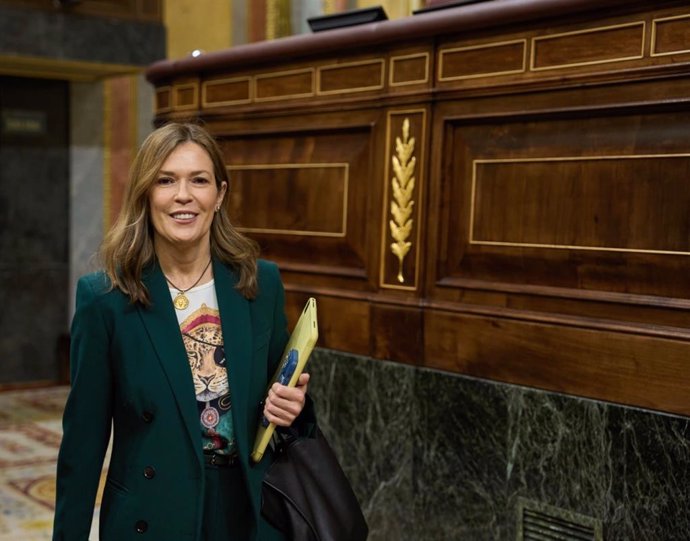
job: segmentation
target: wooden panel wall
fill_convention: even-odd
[[[291,47],[292,40],[268,47],[265,60],[254,64],[236,58],[260,58],[257,47],[236,48],[213,63],[153,67],[148,73],[158,92],[157,122],[201,117],[224,145],[232,180],[229,204],[237,222],[262,245],[266,256],[279,262],[288,291],[288,309],[293,321],[308,296],[318,297],[322,346],[485,378],[690,415],[690,384],[684,376],[690,357],[690,63],[690,10],[684,2],[662,2],[651,8],[638,3],[603,10],[600,2],[558,18],[536,12],[519,23],[502,22],[496,5],[467,8],[487,11],[486,24],[422,35],[414,32],[416,21],[382,23],[381,29],[400,27],[400,36],[367,45],[368,31],[352,29],[352,50],[335,53],[318,46],[327,39],[315,35],[313,53],[303,54],[303,37],[293,41],[300,52],[276,62],[273,47]],[[450,8],[446,16],[462,26],[466,8]],[[547,1],[521,1],[520,5],[547,6]]]

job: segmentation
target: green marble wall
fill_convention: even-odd
[[[562,509],[565,516],[583,517],[600,526],[605,540],[690,540],[690,419],[509,385],[490,382],[318,349],[309,364],[313,378],[309,388],[317,404],[321,425],[336,450],[360,498],[371,529],[370,541],[519,540],[518,513],[521,502]]]

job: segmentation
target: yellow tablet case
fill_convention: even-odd
[[[282,368],[286,362],[289,354],[292,349],[297,350],[297,364],[287,386],[294,387],[305,367],[318,338],[318,328],[316,302],[314,298],[309,298],[282,354],[280,362],[270,383],[269,388],[278,380]],[[251,458],[255,463],[260,461],[275,430],[275,424],[271,423],[264,427],[260,419]]]

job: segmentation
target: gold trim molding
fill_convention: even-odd
[[[155,93],[155,101],[156,113],[164,113],[172,111],[173,98],[172,87],[173,86],[167,85],[156,88]],[[170,93],[168,97],[169,107],[162,107],[158,108],[158,96],[166,92]]]
[[[193,110],[199,108],[199,87],[197,83],[193,82],[191,83],[177,84],[173,85],[172,106],[173,111],[180,111]],[[189,90],[190,88],[193,92],[192,104],[179,105],[178,100],[179,92],[185,90]]]
[[[429,63],[430,55],[427,51],[422,53],[416,53],[398,56],[394,56],[390,58],[389,79],[389,86],[394,87],[418,84],[424,84],[429,82]],[[395,68],[395,62],[401,60],[407,60],[414,59],[417,58],[423,58],[425,63],[425,74],[423,79],[411,80],[399,82],[394,82]]]
[[[650,57],[658,57],[679,54],[690,53],[690,49],[685,49],[659,53],[656,52],[657,40],[657,25],[661,22],[684,19],[690,19],[690,13],[685,15],[682,15],[660,18],[652,20],[652,27],[651,50]]]

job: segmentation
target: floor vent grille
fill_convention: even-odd
[[[563,509],[532,501],[521,499],[518,506],[518,522],[517,541],[603,541],[601,521]]]

